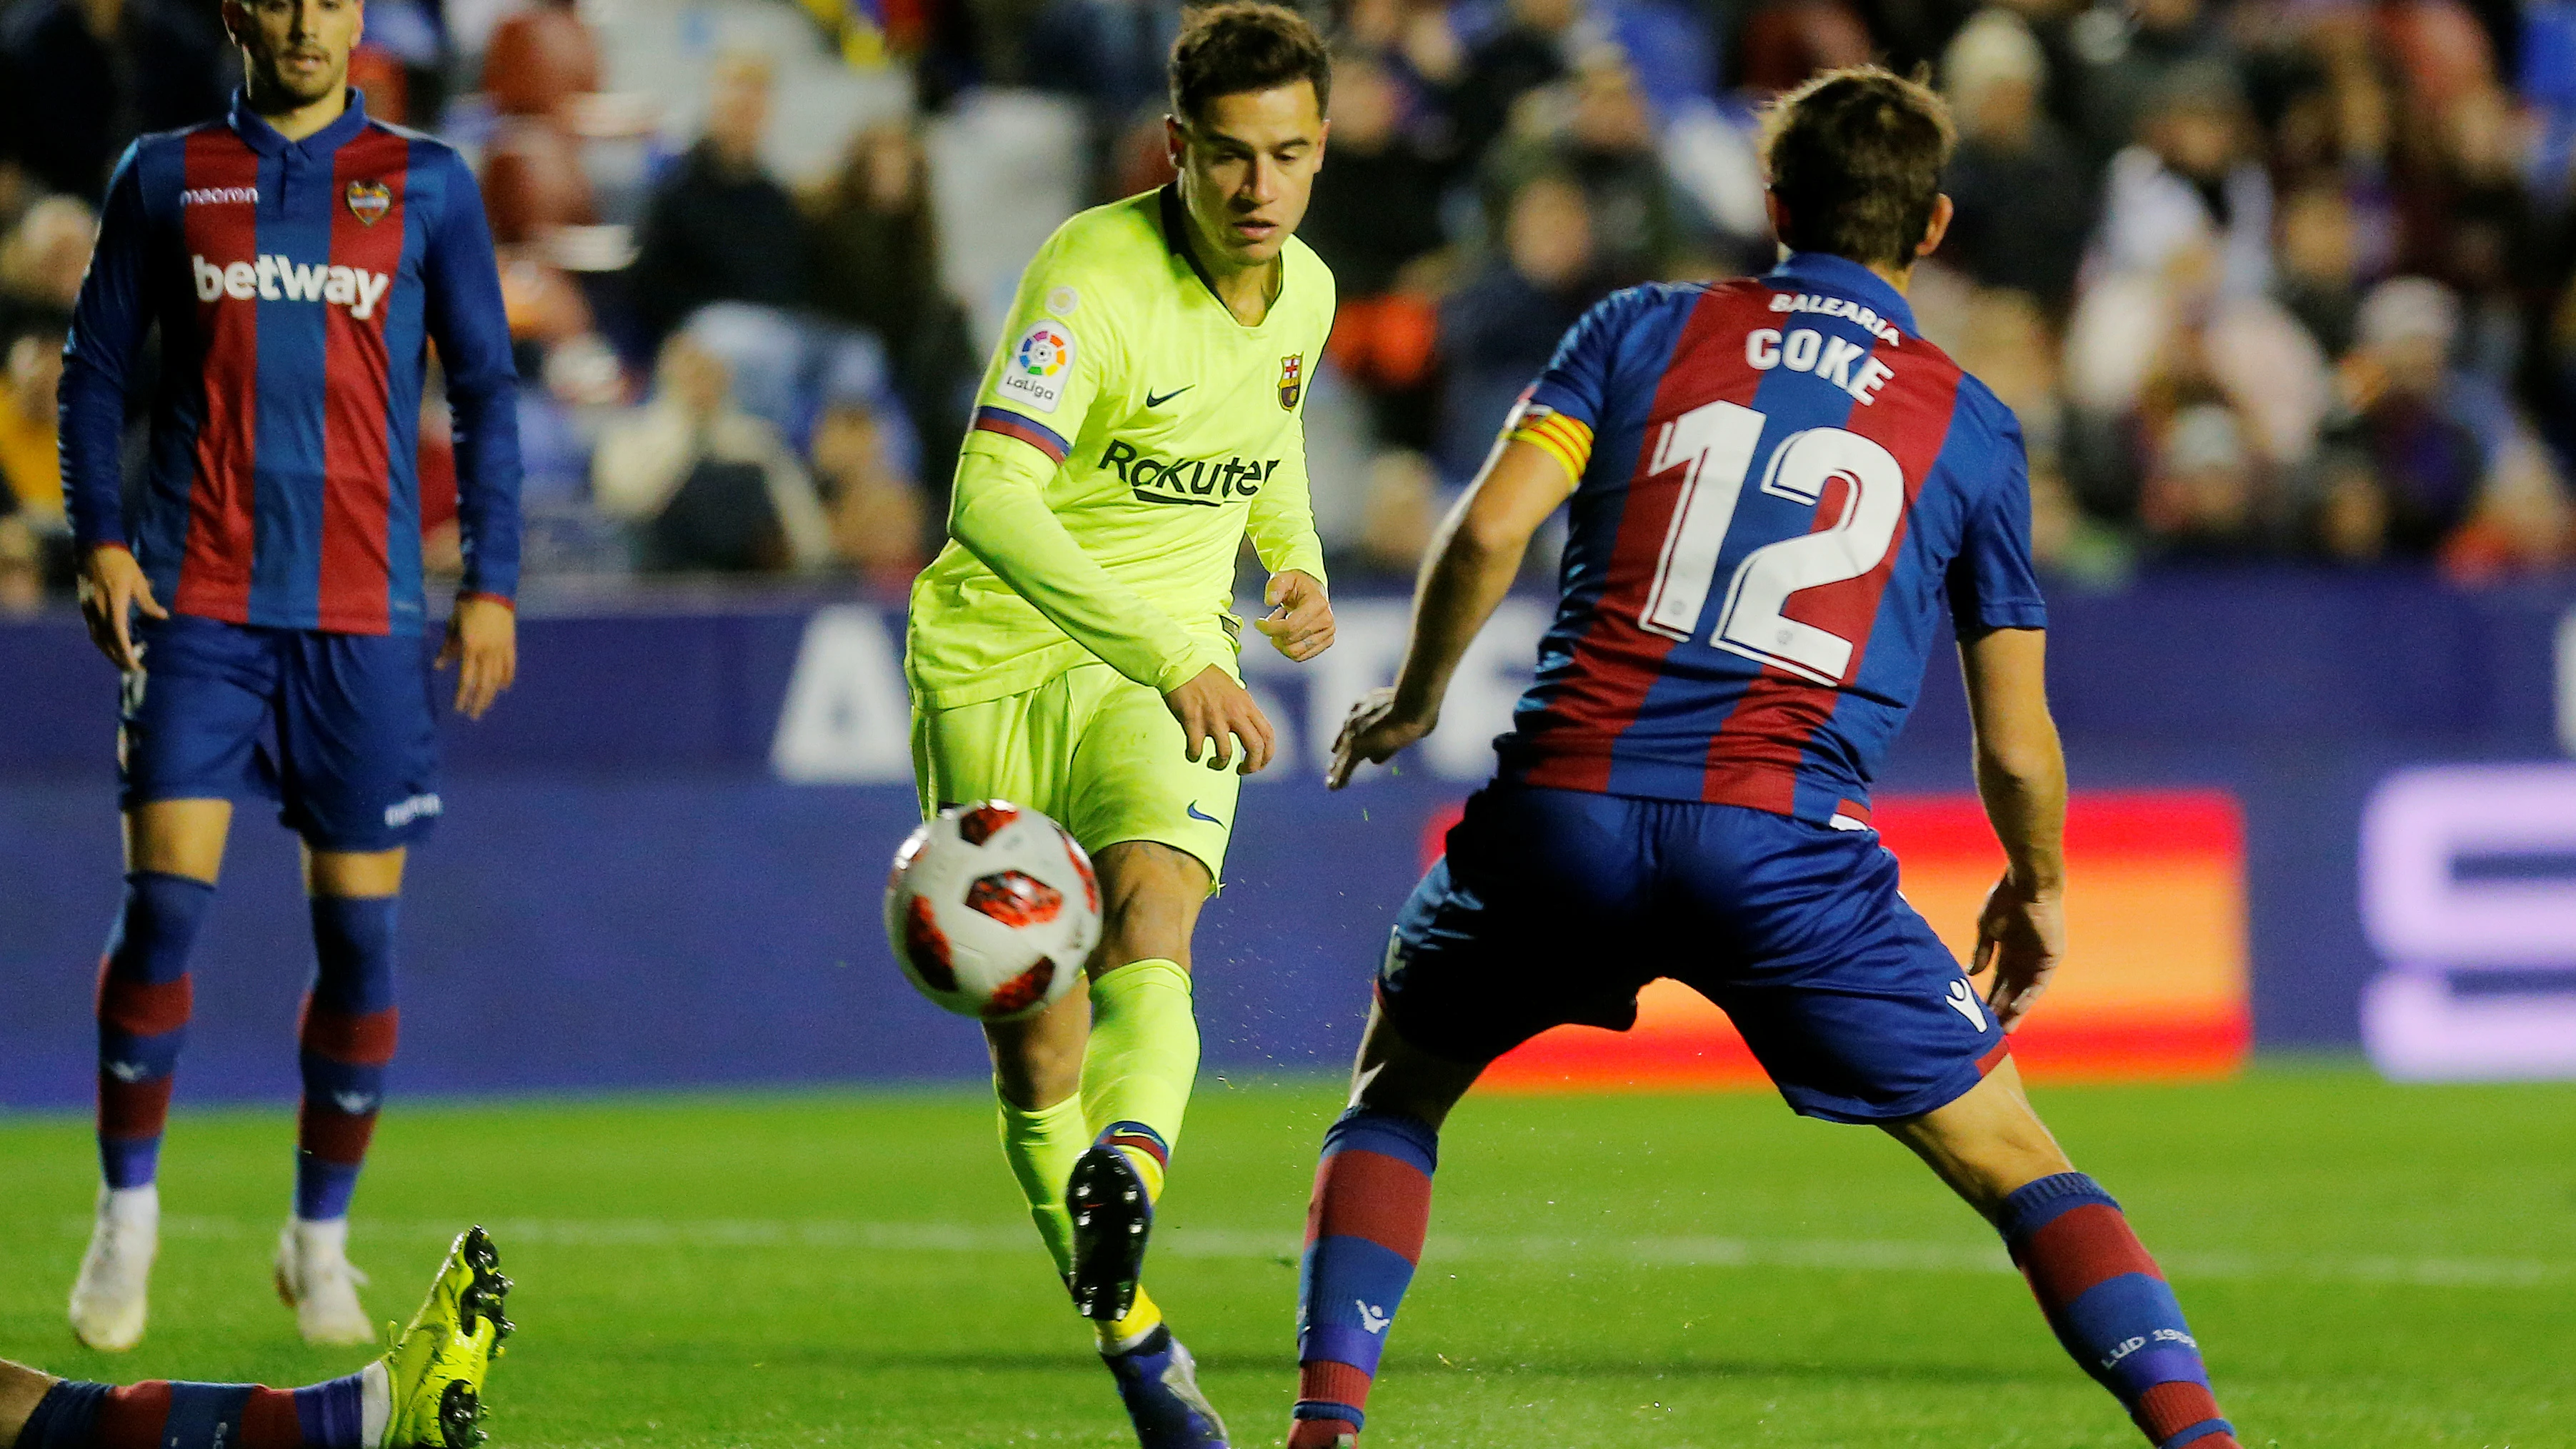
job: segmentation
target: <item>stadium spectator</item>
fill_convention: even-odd
[[[2271,514],[2272,501],[2241,419],[2221,401],[2203,400],[2177,410],[2152,437],[2148,477],[2141,499],[2140,517],[2151,552],[2161,560],[2183,562],[2232,561],[2276,550]]]
[[[1506,132],[1516,105],[1526,93],[1556,81],[1570,73],[1569,41],[1583,10],[1582,0],[1506,0],[1502,23],[1495,31],[1473,45],[1449,103],[1461,156],[1471,160],[1481,156]]]
[[[0,14],[0,151],[44,188],[95,202],[104,195],[109,170],[127,143],[142,132],[176,128],[219,116],[240,74],[238,55],[215,22],[215,7],[172,0],[22,0]]]
[[[1984,285],[2016,289],[2037,298],[2061,316],[2069,304],[2089,222],[2087,210],[2069,202],[2086,192],[2080,164],[2071,146],[2041,107],[2046,58],[2028,26],[2010,11],[1991,7],[1971,18],[1944,53],[1943,80],[1960,132],[1944,187],[1957,208],[1942,254]]]
[[[1562,334],[1605,291],[1594,249],[1591,214],[1582,187],[1570,176],[1546,172],[1525,181],[1513,195],[1505,216],[1501,249],[1479,274],[1442,304],[1439,339],[1446,369],[1434,463],[1445,482],[1464,484],[1482,462],[1515,399],[1551,357]]]
[[[0,336],[13,336],[30,324],[63,322],[69,317],[96,238],[96,218],[89,205],[72,197],[58,195],[41,199],[28,208],[5,238],[0,238]]]
[[[2197,61],[2164,71],[2140,124],[2138,143],[2117,153],[2106,179],[2101,220],[2087,264],[2095,273],[2159,273],[2188,250],[2211,251],[2219,293],[2228,300],[2261,294],[2271,281],[2272,191],[2254,146],[2253,122],[2234,71],[2215,61]]]
[[[2350,349],[2363,290],[2360,219],[2342,187],[2324,183],[2303,187],[2282,203],[2274,297],[2296,318],[2329,357],[2340,358]]]
[[[1346,53],[1336,64],[1329,154],[1300,233],[1333,270],[1340,303],[1328,348],[1332,364],[1365,394],[1376,431],[1383,441],[1415,448],[1428,445],[1440,273],[1446,260],[1440,206],[1447,169],[1403,117],[1404,89],[1391,67],[1371,53]]]
[[[503,17],[491,32],[482,60],[481,86],[496,112],[505,116],[555,117],[576,98],[602,91],[602,64],[596,39],[571,0],[540,0]]]
[[[1332,269],[1342,299],[1377,297],[1399,289],[1405,268],[1441,247],[1445,241],[1439,209],[1448,170],[1403,115],[1406,100],[1399,80],[1387,63],[1367,52],[1343,52],[1335,61],[1328,163],[1318,174],[1313,200],[1300,233]]]
[[[2519,427],[2502,392],[2480,376],[2457,369],[2449,362],[2461,321],[2458,300],[2449,290],[2425,278],[2402,276],[2374,287],[2358,314],[2356,348],[2341,372],[2346,413],[2337,421],[2337,437],[2365,454],[2387,495],[2387,548],[2392,556],[2431,556],[2448,533],[2470,515],[2493,466],[2503,458]]]
[[[593,459],[593,498],[602,514],[630,525],[639,569],[646,572],[774,572],[811,570],[828,564],[832,555],[831,527],[808,477],[773,425],[744,411],[733,398],[731,374],[722,360],[686,332],[667,340],[660,353],[655,393],[650,402],[603,427]]]
[[[874,409],[856,398],[827,405],[816,426],[811,451],[815,485],[829,514],[833,545],[838,555],[873,591],[893,595],[905,589],[930,556],[929,511],[918,483],[899,467],[892,441]]]
[[[2129,4],[2098,3],[2073,18],[2067,32],[2076,68],[2064,91],[2071,104],[2076,143],[2088,175],[2098,176],[2117,153],[2133,144],[2170,89],[2175,72],[2191,68],[2219,74],[2229,86],[2240,84],[2237,53],[2202,0],[2130,0]]]
[[[809,292],[803,220],[790,194],[767,170],[759,154],[771,113],[772,66],[764,55],[740,51],[724,54],[714,65],[705,135],[675,162],[647,206],[633,272],[635,294],[656,343],[704,304],[730,299],[788,309],[801,305]]]
[[[1531,94],[1511,131],[1486,159],[1484,183],[1495,233],[1502,232],[1505,212],[1531,178],[1554,173],[1571,179],[1583,193],[1593,265],[1610,285],[1622,287],[1683,272],[1695,242],[1683,202],[1665,169],[1652,119],[1635,71],[1615,48],[1602,47],[1586,52],[1570,80]]]
[[[8,501],[0,510],[54,531],[62,527],[63,499],[57,448],[57,388],[62,372],[61,355],[65,332],[61,326],[37,324],[19,331],[5,345],[5,371],[0,371],[0,492]]]
[[[863,129],[852,138],[841,164],[807,200],[808,254],[814,266],[812,302],[822,315],[874,334],[886,353],[893,385],[930,458],[951,458],[966,432],[972,389],[982,369],[962,306],[947,290],[942,276],[927,153],[917,132],[907,123],[888,123]]]

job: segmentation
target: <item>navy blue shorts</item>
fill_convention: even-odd
[[[428,641],[416,636],[375,636],[257,627],[174,614],[168,621],[138,620],[144,668],[126,676],[119,739],[121,806],[176,799],[272,800],[281,806],[280,820],[316,850],[372,853],[424,839],[442,809],[436,786],[436,731]]]
[[[1791,1106],[1804,1115],[1854,1123],[1918,1116],[1962,1096],[2004,1055],[2005,1037],[1944,944],[1898,892],[1898,863],[1872,830],[1834,830],[1751,808],[1497,784],[1475,794],[1437,862],[1402,909],[1377,987],[1384,1011],[1409,1043],[1453,1061],[1480,1065],[1550,1027],[1576,1022],[1622,1031],[1635,1023],[1637,991],[1658,976],[1680,980],[1724,1009]]]

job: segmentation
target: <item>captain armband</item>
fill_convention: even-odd
[[[1520,403],[1505,426],[1505,441],[1526,442],[1549,453],[1564,466],[1570,479],[1581,480],[1588,464],[1595,436],[1590,425],[1534,401]]]

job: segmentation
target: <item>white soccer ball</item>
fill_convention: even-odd
[[[895,855],[884,900],[888,938],[905,975],[926,998],[952,1012],[986,1021],[1010,1021],[1035,1014],[1070,993],[1101,933],[1100,893],[1092,864],[1070,834],[1041,812],[997,799],[946,808],[912,832]]]

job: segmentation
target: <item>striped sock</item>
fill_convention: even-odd
[[[1145,1185],[1149,1200],[1159,1202],[1167,1172],[1170,1150],[1162,1136],[1147,1124],[1133,1120],[1110,1123],[1097,1134],[1094,1144],[1118,1149],[1126,1155]]]
[[[2116,1202],[2084,1173],[2063,1173],[2028,1183],[2005,1199],[1998,1226],[2051,1326],[2070,1355],[2120,1401],[2156,1449],[2239,1449],[2232,1425],[2219,1414],[2202,1359],[2173,1292],[2126,1222]]]
[[[193,1008],[187,958],[216,888],[211,883],[170,873],[137,871],[127,873],[125,893],[101,963],[96,1008],[98,1027],[97,1135],[103,1178],[108,1188],[125,1191],[154,1183],[175,1070]]]
[[[1384,1342],[1419,1259],[1428,1221],[1438,1139],[1433,1128],[1408,1116],[1353,1107],[1327,1130],[1310,1205],[1298,1311],[1300,1382],[1287,1449],[1329,1449],[1358,1434]]]
[[[65,1380],[53,1384],[20,1431],[15,1449],[366,1449],[363,1372],[302,1389],[278,1390],[255,1385],[152,1381],[121,1387]]]
[[[299,1021],[299,1064],[304,1088],[299,1114],[295,1217],[308,1221],[345,1219],[381,1106],[386,1065],[395,1053],[399,1025],[393,990],[393,953],[397,897],[315,897],[310,902],[318,969]]]

